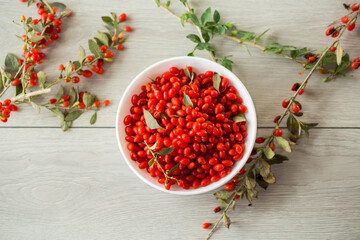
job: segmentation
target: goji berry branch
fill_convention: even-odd
[[[284,118],[289,114],[294,114],[290,112],[290,108],[294,103],[296,98],[300,92],[304,90],[310,78],[329,50],[334,46],[339,43],[340,39],[347,28],[352,23],[357,19],[357,15],[360,11],[359,10],[354,12],[353,11],[354,15],[351,19],[346,25],[341,26],[339,33],[334,42],[323,51],[320,57],[317,61],[304,80],[295,92],[292,97],[287,100],[287,105],[282,115],[277,118],[275,129],[270,136],[268,136],[264,142],[263,146],[256,148],[256,152],[257,156],[252,163],[248,168],[244,174],[241,181],[239,181],[237,189],[244,187],[243,183],[244,179],[246,179],[248,174],[253,172],[252,171],[259,162],[259,161],[267,146],[268,145],[273,142],[274,138],[281,137],[281,131],[277,131],[278,127],[281,123]],[[238,190],[236,190],[231,198],[229,202],[226,202],[226,206],[222,214],[216,222],[208,234],[206,240],[210,239],[210,238],[216,229],[219,224],[226,214],[230,206],[232,206],[236,200],[236,196],[239,195]],[[228,228],[229,224],[224,222]],[[268,159],[273,157],[266,156]],[[245,185],[246,189],[249,187]],[[249,200],[249,201],[251,205],[251,201]]]

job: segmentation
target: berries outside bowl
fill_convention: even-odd
[[[162,60],[148,67],[136,76],[125,90],[118,107],[116,121],[116,134],[119,147],[123,157],[130,168],[142,181],[155,188],[169,193],[181,195],[191,195],[203,193],[213,190],[222,186],[232,179],[244,166],[252,151],[256,136],[257,122],[255,108],[249,93],[241,81],[229,70],[219,64],[203,58],[182,56]],[[170,177],[166,181],[164,173]]]

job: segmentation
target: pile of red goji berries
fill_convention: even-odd
[[[13,104],[11,104],[11,100],[9,99],[7,99],[2,102],[0,102],[0,121],[5,122],[3,123],[7,122],[8,118],[10,117],[10,113],[18,110],[17,106]]]
[[[233,117],[238,114],[247,112],[247,108],[233,86],[229,85],[229,79],[222,77],[218,91],[213,85],[213,78],[214,74],[211,70],[199,75],[195,74],[192,82],[182,69],[171,67],[169,71],[159,76],[152,82],[141,87],[141,93],[132,95],[130,113],[124,119],[127,147],[130,152],[130,159],[139,162],[139,169],[145,169],[153,177],[158,177],[158,183],[165,184],[165,177],[161,169],[169,170],[179,163],[178,168],[170,175],[179,180],[178,185],[185,189],[203,187],[219,180],[231,172],[233,163],[242,159],[245,148],[244,141],[247,135],[246,122],[234,122]],[[155,151],[168,147],[175,147],[175,151],[170,154],[158,157],[160,167],[155,164],[151,167],[147,164],[153,157],[145,143],[151,146],[156,143]],[[162,128],[152,129],[146,125],[143,109],[149,111]],[[184,104],[184,93],[190,98],[193,106]],[[169,185],[176,184],[176,180],[170,179]],[[193,68],[187,67],[191,74]]]

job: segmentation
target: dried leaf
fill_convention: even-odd
[[[221,191],[217,191],[215,194],[214,192],[214,195],[217,199],[221,199],[226,200],[230,198],[235,192],[235,191],[220,190]]]
[[[268,147],[264,149],[264,153],[267,159],[272,159],[273,158],[275,154],[270,147]]]
[[[157,155],[167,155],[172,153],[175,149],[175,147],[166,147],[168,148],[164,148],[157,152]]]
[[[157,120],[153,117],[151,113],[145,109],[143,109],[144,113],[145,121],[147,126],[151,129],[165,129],[163,128],[158,124]]]
[[[229,229],[230,225],[231,225],[231,221],[229,217],[224,213],[223,218],[223,222],[225,227]]]
[[[276,141],[280,147],[282,147],[285,151],[290,152],[291,152],[291,149],[288,141],[285,139],[281,137],[275,137]]]
[[[40,112],[40,106],[37,104],[31,101],[32,102],[30,102],[32,106],[36,111],[38,115]]]
[[[266,190],[269,184],[269,183],[266,182],[263,177],[259,174],[258,174],[256,178],[256,182],[257,182],[259,186]]]
[[[77,94],[74,88],[71,88],[69,91],[69,100],[70,104],[73,104],[77,99]]]
[[[343,50],[340,44],[338,44],[336,52],[336,55],[337,65],[340,66],[342,61]]]
[[[65,76],[68,77],[71,75],[72,71],[72,69],[73,65],[71,61],[67,62],[65,69]]]
[[[93,53],[95,57],[100,57],[101,55],[100,48],[99,46],[94,39],[91,39],[88,41],[89,49],[91,52],[92,53]]]
[[[39,35],[41,36],[34,36],[32,37],[27,41],[32,42],[37,42],[43,39],[45,37],[43,36]]]
[[[221,79],[219,74],[215,72],[213,76],[213,85],[216,90],[220,93],[220,89]]]
[[[60,86],[57,93],[56,98],[58,100],[62,99],[61,98],[64,94],[64,87],[62,86]]]
[[[68,121],[61,120],[61,127],[64,132],[68,130],[68,129],[71,124],[71,122],[66,122]]]
[[[239,112],[238,111],[237,115],[235,115],[232,119],[235,123],[244,122],[246,122],[247,121],[245,115],[243,113]]]
[[[268,175],[270,172],[270,164],[263,159],[260,159],[259,164],[260,171],[260,175],[264,177],[268,176]]]
[[[248,189],[254,189],[256,185],[256,183],[255,179],[251,177],[248,175],[247,177],[246,175],[245,182]]]
[[[47,76],[45,72],[41,71],[40,70],[37,74],[39,85],[42,87],[44,87],[45,81],[46,83]]]
[[[271,184],[275,183],[275,178],[272,172],[271,171],[267,177],[264,177],[264,179],[267,183],[271,183]]]
[[[274,154],[276,155],[271,159],[266,161],[270,164],[270,165],[283,163],[283,161],[285,161],[289,160],[288,157],[278,154]]]

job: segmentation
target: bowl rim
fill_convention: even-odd
[[[117,142],[122,156],[129,167],[135,174],[139,178],[150,186],[163,192],[179,195],[193,195],[205,193],[216,189],[222,186],[227,182],[231,180],[236,174],[246,163],[245,160],[243,164],[239,164],[240,167],[236,166],[237,170],[235,172],[235,168],[226,176],[220,179],[219,181],[210,183],[208,186],[202,187],[196,188],[198,189],[188,190],[182,189],[177,191],[167,190],[162,186],[155,184],[147,179],[141,175],[138,171],[130,162],[130,160],[124,151],[120,141],[119,129],[120,119],[120,113],[121,107],[126,98],[130,93],[131,88],[143,75],[143,74],[152,69],[167,62],[175,60],[184,60],[189,59],[197,61],[204,61],[211,64],[217,64],[220,69],[230,75],[230,77],[226,77],[234,81],[238,81],[238,83],[243,90],[243,94],[247,95],[246,98],[248,100],[247,107],[248,109],[252,108],[253,112],[251,113],[254,122],[252,123],[253,133],[255,133],[251,136],[247,135],[248,144],[246,145],[246,149],[253,149],[255,142],[256,135],[257,129],[257,119],[255,106],[253,102],[252,98],[249,92],[245,86],[242,82],[233,72],[221,65],[208,59],[203,58],[199,57],[187,56],[178,56],[164,59],[156,62],[147,67],[139,73],[134,77],[126,88],[121,98],[118,106],[117,111],[115,126]],[[251,151],[247,150],[243,157],[240,161],[250,156]],[[247,114],[250,114],[249,110]]]

